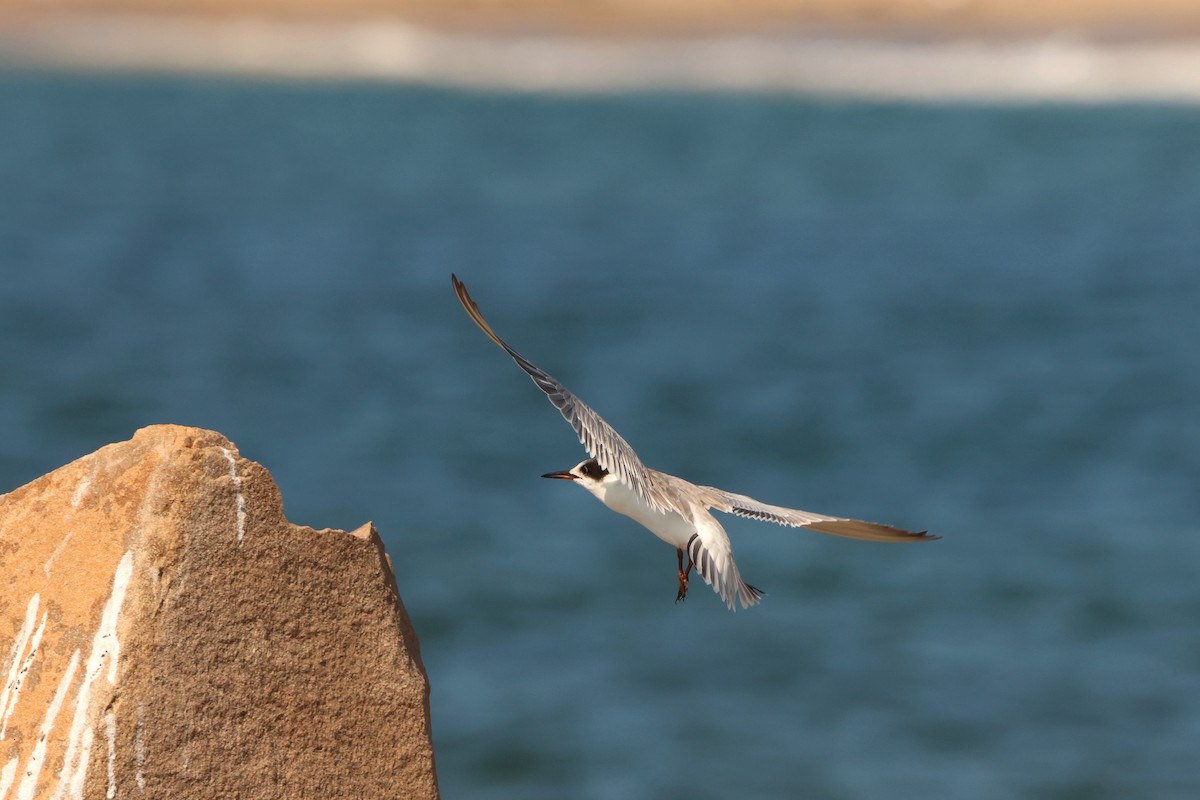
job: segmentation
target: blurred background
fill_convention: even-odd
[[[446,798],[1196,798],[1200,724],[1200,449],[1200,263],[1200,110],[1182,77],[1199,50],[1196,5],[1179,2],[702,3],[355,3],[4,3],[0,9],[0,397],[0,491],[7,491],[153,422],[216,428],[274,474],[293,522],[350,529],[371,518],[383,533],[429,669],[439,779]],[[871,545],[726,518],[743,576],[769,593],[759,607],[731,615],[702,583],[677,607],[673,551],[578,490],[536,476],[577,463],[584,453],[543,396],[467,319],[451,294],[450,272],[463,278],[498,332],[603,413],[654,467],[779,504],[933,530],[942,541],[914,546]]]

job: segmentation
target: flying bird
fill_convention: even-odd
[[[681,478],[646,467],[631,446],[616,431],[563,384],[521,355],[495,333],[462,282],[452,273],[454,292],[469,316],[492,341],[504,350],[547,396],[573,428],[590,457],[568,470],[547,473],[541,477],[568,480],[586,489],[611,510],[631,518],[676,549],[678,568],[677,603],[685,598],[693,566],[732,611],[757,604],[764,593],[743,580],[735,562],[729,536],[709,510],[866,541],[889,542],[929,541],[940,537],[881,524],[770,505],[747,496],[689,482]],[[688,564],[682,563],[686,552]]]

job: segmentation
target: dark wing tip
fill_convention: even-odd
[[[897,534],[897,538],[904,541],[931,541],[941,539],[940,535],[930,535],[927,530],[915,531],[909,531],[898,528],[891,529]]]
[[[457,278],[456,274],[452,273],[451,277],[454,290],[456,295],[460,302],[470,313],[473,308],[476,313],[479,309],[469,294],[464,283]]]
[[[927,530],[917,531],[909,531],[902,529],[894,528],[898,535],[896,538],[900,541],[932,541],[942,539],[940,535],[930,535]]]
[[[512,357],[517,358],[518,354],[494,332],[483,316],[477,304],[469,294],[464,283],[458,279],[456,275],[452,273],[452,284],[457,298],[464,309],[475,324],[496,344],[505,350]]]
[[[927,531],[914,532],[893,526],[852,519],[827,519],[812,522],[801,526],[819,532],[862,540],[880,542],[908,542],[937,540],[939,536],[929,535]]]

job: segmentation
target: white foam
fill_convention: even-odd
[[[19,49],[0,36],[0,54],[101,67],[204,71],[279,76],[364,78],[525,91],[575,92],[680,89],[801,92],[841,96],[916,100],[1083,101],[1158,100],[1200,102],[1200,38],[1112,42],[1062,34],[1022,39],[985,37],[922,41],[820,36],[600,37],[528,34],[524,35],[448,34],[396,20],[353,20],[340,23],[242,18],[161,17],[143,14],[76,14],[41,18],[21,27]]]

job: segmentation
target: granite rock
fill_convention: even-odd
[[[284,518],[281,496],[267,469],[240,456],[235,446],[216,432],[162,424],[139,430],[131,441],[109,445],[0,498],[0,798],[436,798],[438,794],[430,730],[429,687],[418,644],[378,533],[370,523],[350,533],[295,526]]]

